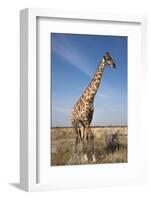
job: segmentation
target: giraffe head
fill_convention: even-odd
[[[104,59],[104,65],[110,67],[116,68],[116,65],[111,57],[107,51],[103,57]]]

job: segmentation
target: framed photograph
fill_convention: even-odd
[[[63,189],[123,185],[145,183],[147,178],[146,161],[146,135],[141,113],[142,103],[142,93],[146,83],[143,79],[144,68],[147,66],[146,61],[146,16],[129,16],[92,13],[63,12],[44,9],[25,9],[20,12],[20,42],[21,46],[20,51],[20,180],[21,188],[28,191]]]

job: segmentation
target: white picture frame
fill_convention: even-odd
[[[124,185],[141,183],[145,183],[147,178],[146,165],[145,151],[145,147],[144,142],[146,133],[140,133],[140,139],[142,143],[143,149],[142,155],[144,159],[139,171],[140,175],[138,176],[130,174],[130,175],[127,179],[123,179],[118,177],[116,181],[113,178],[112,182],[107,179],[104,183],[99,182],[96,177],[96,183],[90,182],[85,181],[78,185],[78,183],[75,184],[71,182],[66,184],[65,181],[59,184],[55,183],[56,184],[45,182],[47,183],[40,183],[37,177],[38,177],[40,172],[39,167],[39,161],[38,157],[39,153],[38,136],[37,137],[38,127],[38,98],[38,84],[39,86],[37,75],[38,75],[37,68],[37,64],[38,60],[37,55],[37,20],[39,17],[43,18],[47,18],[47,20],[55,19],[75,21],[89,21],[92,23],[97,22],[99,27],[99,22],[127,24],[129,26],[133,26],[134,24],[138,24],[140,29],[141,40],[140,42],[141,52],[140,65],[142,69],[146,64],[146,52],[147,48],[146,33],[147,32],[146,25],[146,17],[141,15],[137,16],[130,16],[107,14],[94,13],[63,11],[57,11],[46,9],[35,9],[27,9],[21,10],[20,15],[20,182],[21,188],[27,191],[34,191],[45,190],[60,189],[78,187],[93,187],[111,185]],[[143,70],[140,69],[142,73]]]

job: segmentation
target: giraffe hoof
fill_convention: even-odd
[[[84,158],[85,162],[89,161],[88,160],[88,158],[86,154],[85,153]]]
[[[96,158],[94,154],[92,157],[92,162],[95,163],[96,162]]]

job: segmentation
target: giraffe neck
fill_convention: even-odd
[[[87,92],[88,90],[88,98],[93,100],[95,95],[96,94],[99,87],[103,72],[104,68],[104,58],[103,58],[99,65],[97,70],[94,76],[93,77],[93,78],[89,85],[86,89]]]

